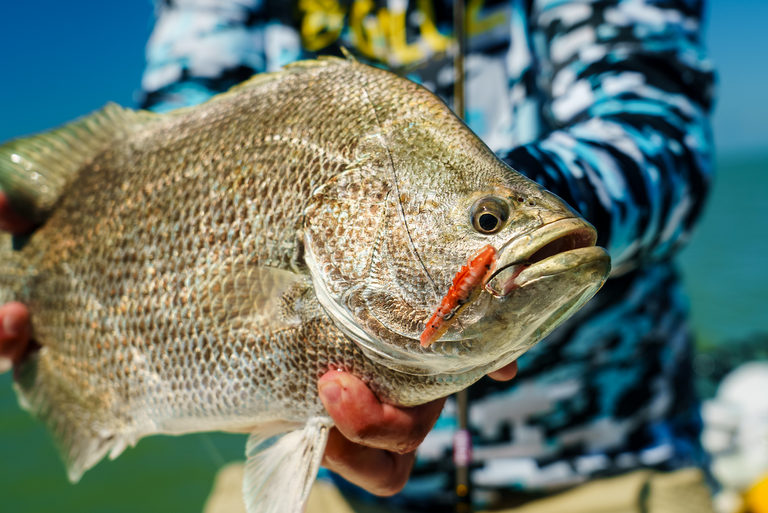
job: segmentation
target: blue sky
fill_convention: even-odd
[[[151,0],[81,0],[74,2],[55,0],[3,0],[0,9],[0,141],[60,124],[103,106],[109,100],[128,106],[135,106],[134,92],[139,89],[144,62],[144,48],[152,27],[153,11]]]
[[[707,44],[718,70],[720,82],[718,102],[714,117],[714,130],[717,147],[725,157],[754,150],[768,153],[768,56],[768,0],[712,0],[709,5],[707,37]]]
[[[100,107],[109,100],[133,107],[144,63],[144,46],[151,29],[153,8],[150,0],[113,1],[81,0],[77,2],[63,2],[59,0],[15,1],[8,0],[0,9],[0,141],[60,124]],[[716,141],[719,151],[725,156],[768,151],[768,60],[765,53],[768,48],[768,0],[712,0],[709,4],[707,41],[720,74],[720,95],[714,119]]]

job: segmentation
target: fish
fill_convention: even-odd
[[[243,495],[248,512],[300,512],[314,481],[333,422],[318,399],[317,380],[328,370],[344,370],[363,380],[381,401],[399,406],[415,406],[455,393],[516,359],[586,303],[597,292],[610,274],[610,254],[596,245],[597,231],[565,202],[504,164],[441,100],[426,89],[390,72],[349,60],[330,58],[295,63],[275,73],[260,75],[200,105],[160,115],[112,105],[54,130],[0,145],[0,185],[16,210],[41,225],[16,252],[9,235],[0,237],[0,301],[20,300],[30,308],[36,352],[16,370],[15,386],[20,405],[47,424],[73,482],[107,455],[113,459],[145,436],[209,431],[248,432]],[[447,296],[452,317],[422,345],[429,321]]]

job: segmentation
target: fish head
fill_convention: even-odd
[[[415,374],[461,373],[482,368],[487,373],[511,362],[574,313],[599,290],[610,272],[610,257],[604,249],[595,246],[597,231],[559,198],[506,165],[440,101],[421,89],[407,92],[408,104],[387,107],[386,94],[376,99],[376,128],[360,137],[356,162],[316,192],[305,214],[305,240],[306,258],[320,302],[338,326],[374,360],[399,371]],[[455,276],[471,257],[490,244],[497,253],[495,269],[480,286],[482,290],[438,341],[423,348],[418,341],[426,324],[451,287]]]

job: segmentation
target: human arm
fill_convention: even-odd
[[[512,150],[504,159],[513,167],[558,194],[596,226],[600,244],[611,252],[615,274],[626,272],[648,262],[668,257],[686,242],[701,211],[712,176],[712,145],[708,117],[712,104],[714,75],[701,42],[702,1],[615,0],[599,2],[550,2],[532,9],[528,26],[535,51],[535,81],[545,93],[544,110],[555,130],[542,139]]]
[[[169,0],[157,0],[155,25],[146,47],[147,65],[142,78],[142,88],[145,95],[140,107],[158,112],[164,112],[201,103],[258,73],[276,70],[282,65],[299,58],[300,46],[297,36],[282,24],[287,13],[291,13],[291,2],[285,2],[286,13],[257,0],[225,0],[218,2],[199,0],[176,2]]]

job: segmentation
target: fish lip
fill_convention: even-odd
[[[559,272],[564,272],[574,266],[566,267],[555,265],[553,259],[562,259],[564,254],[575,252],[581,257],[585,257],[589,261],[607,256],[607,252],[601,248],[597,251],[582,251],[595,247],[597,233],[594,227],[583,219],[574,217],[562,219],[546,224],[530,232],[511,240],[501,248],[496,270],[486,282],[484,289],[496,298],[504,298],[537,276],[535,270],[548,268],[550,275]],[[564,259],[572,264],[577,263],[572,259]]]

